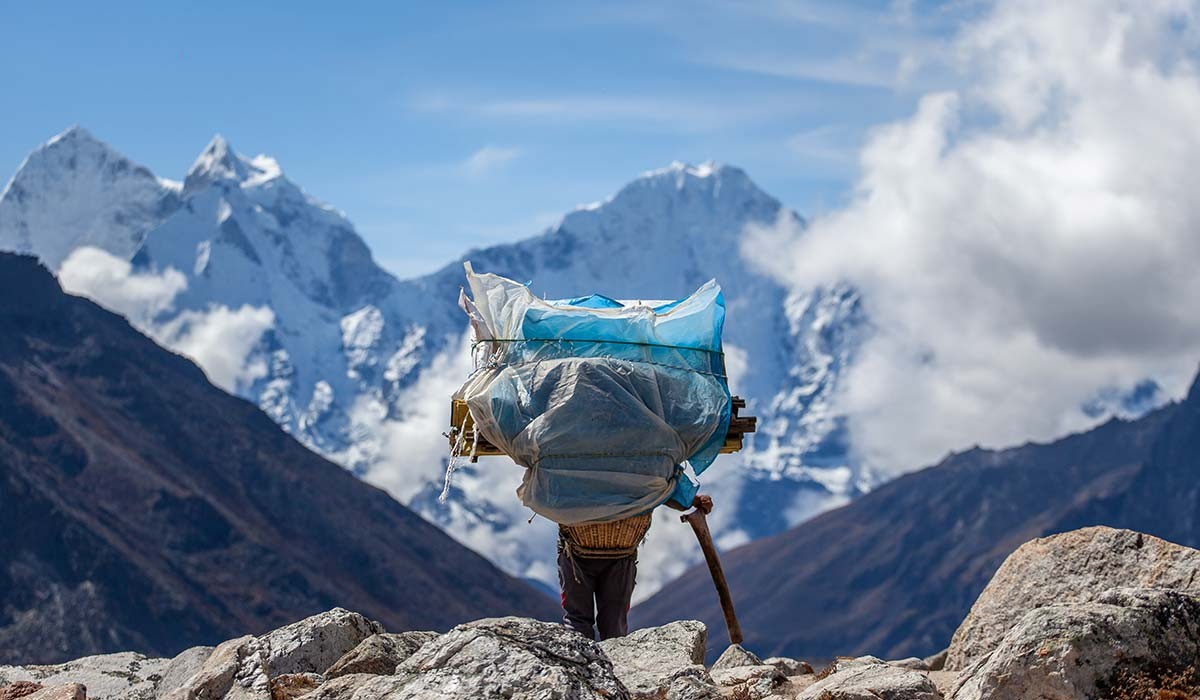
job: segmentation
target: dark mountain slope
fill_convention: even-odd
[[[1198,378],[1184,401],[1176,407],[1170,421],[1165,424],[1154,445],[1146,464],[1137,470],[1125,488],[1116,490],[1108,497],[1081,502],[1058,524],[1058,528],[1065,530],[1089,524],[1108,524],[1149,533],[1170,541],[1194,547],[1200,546],[1200,378]]]
[[[212,387],[195,364],[165,350],[131,328],[125,320],[84,299],[63,294],[52,276],[31,258],[0,253],[0,662],[47,663],[94,653],[129,649],[162,656],[195,644],[212,643],[251,631],[264,631],[338,604],[359,611],[395,629],[444,628],[468,619],[501,614],[556,616],[555,602],[506,575],[384,494],[298,444],[255,406]]]
[[[946,646],[968,609],[1004,558],[1023,542],[1035,537],[1095,524],[1134,528],[1194,547],[1200,542],[1195,523],[1197,509],[1195,455],[1200,453],[1200,399],[1196,388],[1185,403],[1160,409],[1136,421],[1110,421],[1090,431],[1046,444],[1032,444],[1000,451],[976,449],[950,457],[937,466],[898,478],[848,505],[822,515],[784,533],[734,549],[722,557],[748,646],[759,653],[818,659],[863,652],[891,658],[932,653]],[[653,625],[682,616],[701,618],[716,630],[724,627],[707,569],[695,567],[633,611],[636,625]],[[1169,462],[1180,466],[1169,470],[1159,467]]]

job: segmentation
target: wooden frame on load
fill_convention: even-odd
[[[746,401],[740,397],[732,396],[731,417],[725,441],[720,450],[722,454],[738,452],[742,449],[744,434],[756,432],[756,417],[739,415],[740,410],[746,408]],[[471,447],[475,437],[473,421],[465,401],[453,399],[451,403],[451,425],[447,435],[452,451],[460,438],[459,431],[463,430],[462,441],[463,456],[471,456]],[[503,452],[480,435],[471,462],[477,461],[479,456],[503,456]]]

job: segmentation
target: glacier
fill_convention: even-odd
[[[463,317],[456,304],[467,258],[477,269],[531,282],[533,292],[555,299],[595,292],[618,298],[682,298],[712,277],[722,283],[727,303],[725,338],[731,387],[760,422],[742,454],[721,456],[705,476],[705,488],[718,503],[710,522],[722,547],[770,535],[865,492],[882,478],[855,466],[844,419],[832,410],[839,379],[869,327],[855,289],[844,286],[792,291],[755,266],[742,248],[744,228],[799,216],[758,188],[744,171],[728,165],[676,163],[642,174],[609,198],[567,213],[555,226],[525,240],[473,250],[430,275],[401,281],[379,266],[345,214],[305,193],[270,156],[242,157],[219,135],[207,145],[180,183],[158,178],[77,126],[32,151],[0,195],[0,248],[35,254],[54,270],[78,249],[97,248],[131,264],[137,275],[181,274],[187,283],[140,325],[163,343],[161,329],[212,309],[269,309],[272,321],[243,359],[256,368],[227,388],[255,403],[301,442],[385,489],[455,537],[514,574],[555,589],[554,526],[522,510],[514,492],[521,470],[506,460],[487,457],[458,471],[447,503],[437,501],[447,455],[448,397],[470,370]],[[638,598],[649,595],[701,556],[687,527],[664,517],[643,548]]]

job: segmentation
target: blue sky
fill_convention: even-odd
[[[856,174],[856,148],[868,127],[911,113],[919,96],[935,85],[939,52],[973,3],[925,6],[908,2],[602,3],[53,3],[5,3],[0,8],[0,96],[0,170],[6,178],[30,149],[76,122],[163,177],[179,178],[214,133],[221,132],[243,154],[269,153],[309,192],[347,212],[383,264],[402,276],[433,270],[469,248],[533,235],[579,204],[603,198],[640,173],[672,162],[713,160],[743,166],[762,187],[805,215],[826,211],[844,200]]]

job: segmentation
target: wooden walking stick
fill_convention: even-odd
[[[705,512],[698,507],[680,517],[681,522],[687,522],[692,528],[696,535],[713,579],[725,619],[731,644],[739,644],[744,640],[735,612],[731,595],[707,524]]]

